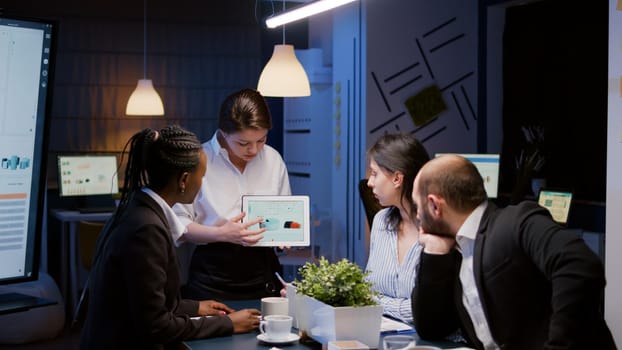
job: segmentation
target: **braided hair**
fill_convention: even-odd
[[[110,235],[117,225],[133,195],[145,186],[156,191],[165,187],[171,179],[185,172],[191,172],[199,165],[202,146],[196,135],[173,124],[158,131],[147,128],[133,135],[123,148],[124,155],[129,145],[128,161],[126,166],[124,184],[122,188],[120,202],[112,218],[106,224],[97,240],[95,254],[93,260],[93,265],[97,264]]]
[[[133,135],[124,148],[124,153],[129,145],[128,161],[125,171],[125,180],[122,190],[118,213],[122,212],[134,192],[145,186],[155,191],[162,189],[169,183],[170,179],[184,172],[194,171],[199,163],[202,146],[196,135],[178,126],[174,125],[163,128],[159,131],[147,128]]]

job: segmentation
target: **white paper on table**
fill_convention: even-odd
[[[385,316],[382,316],[381,327],[381,333],[408,331],[410,330],[414,331],[413,327],[407,324]]]

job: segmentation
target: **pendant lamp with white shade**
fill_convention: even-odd
[[[296,57],[293,45],[284,45],[275,45],[272,56],[264,68],[260,76],[257,89],[263,96],[284,97],[289,97],[310,96],[310,87],[307,75],[303,67]]]
[[[310,84],[306,73],[303,67],[296,57],[293,45],[285,45],[285,26],[283,26],[283,44],[274,46],[273,54],[261,73],[259,79],[257,90],[264,96],[277,97],[297,97],[310,96]],[[283,10],[285,10],[285,1],[283,1]]]
[[[130,96],[126,109],[126,115],[138,115],[159,116],[164,115],[164,109],[162,101],[159,95],[153,86],[152,80],[146,78],[146,70],[147,65],[146,61],[147,51],[146,39],[147,35],[146,20],[146,0],[144,0],[144,36],[143,34],[144,42],[143,73],[143,79],[138,80],[136,88]]]

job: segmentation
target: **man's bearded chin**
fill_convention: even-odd
[[[422,228],[425,233],[437,236],[449,238],[455,238],[455,234],[452,234],[448,224],[442,220],[437,220],[433,219],[431,215],[424,211],[422,216],[421,225]]]

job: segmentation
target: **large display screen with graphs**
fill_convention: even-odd
[[[46,177],[47,130],[51,80],[55,26],[53,22],[37,19],[23,19],[0,16],[0,214],[0,284],[12,283],[36,279],[38,275],[40,242],[41,235]]]

